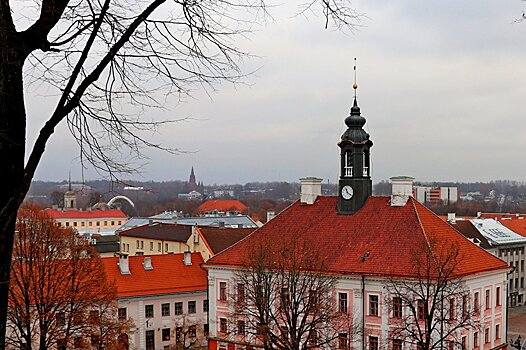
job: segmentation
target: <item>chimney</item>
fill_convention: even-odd
[[[144,257],[144,258],[143,264],[144,270],[153,270],[153,266],[152,264],[151,257]]]
[[[236,226],[239,228],[243,228],[243,223],[240,223]]]
[[[218,223],[218,227],[223,228],[225,227],[225,222],[223,221],[219,221]]]
[[[301,194],[300,199],[301,203],[306,204],[313,204],[318,196],[321,196],[321,185],[322,179],[313,177],[300,178],[301,188]]]
[[[183,261],[185,266],[190,266],[192,265],[191,252],[189,251],[185,251],[184,253],[184,257]]]
[[[447,221],[453,224],[457,223],[456,222],[456,214],[454,213],[448,213],[448,216]]]
[[[119,256],[119,260],[118,264],[120,272],[123,275],[127,275],[131,274],[129,267],[129,263],[128,256],[127,254],[120,254]]]
[[[412,186],[414,178],[407,176],[396,176],[390,178],[392,185],[391,206],[405,206],[409,198],[412,197]]]
[[[267,222],[268,222],[274,218],[275,216],[275,211],[267,211]]]

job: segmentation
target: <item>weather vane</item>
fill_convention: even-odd
[[[354,96],[355,100],[357,96],[357,90],[358,86],[357,81],[357,62],[356,64],[357,60],[355,56],[354,61],[354,81],[353,86],[354,92]]]

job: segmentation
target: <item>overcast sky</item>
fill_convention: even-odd
[[[362,0],[354,2],[355,9],[366,15],[360,23],[361,28],[352,34],[323,29],[322,18],[290,18],[295,9],[285,5],[272,9],[274,19],[238,45],[260,57],[246,60],[244,67],[247,72],[259,68],[256,74],[245,79],[246,85],[222,85],[210,96],[200,93],[160,117],[191,117],[195,119],[165,127],[155,137],[163,143],[191,152],[174,156],[160,151],[146,151],[150,158],[138,180],[186,180],[193,165],[198,180],[206,183],[243,183],[253,181],[296,181],[303,176],[317,176],[335,182],[338,176],[338,143],[352,102],[352,75],[353,57],[358,57],[358,102],[367,121],[366,127],[374,143],[372,150],[373,178],[375,182],[397,175],[410,175],[421,181],[487,181],[497,179],[526,180],[526,23],[513,23],[526,7],[521,0],[445,0],[435,1],[405,0],[381,1]],[[64,180],[71,172],[73,180],[81,178],[77,147],[63,124],[50,143],[34,179],[43,180]],[[28,139],[31,143],[53,100],[33,86],[25,95],[30,121]],[[100,178],[94,172],[87,170],[86,179]]]

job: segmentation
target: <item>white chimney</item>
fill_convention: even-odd
[[[151,257],[144,257],[144,258],[143,264],[144,270],[153,270],[153,266],[152,264]]]
[[[391,206],[405,206],[409,198],[412,197],[412,186],[414,178],[407,176],[396,176],[390,178],[392,185]]]
[[[267,221],[265,222],[268,222],[274,218],[276,214],[275,215],[275,211],[267,211]]]
[[[192,265],[191,252],[189,251],[185,251],[184,254],[184,259],[183,261],[185,266],[190,266]]]
[[[453,223],[453,224],[456,223],[456,214],[454,213],[450,213],[446,214],[448,215],[447,221]]]
[[[314,177],[309,177],[300,179],[301,187],[301,194],[300,199],[301,203],[308,204],[313,204],[317,197],[321,195],[321,185],[322,179]]]
[[[120,254],[119,257],[119,262],[118,264],[120,272],[122,275],[126,275],[131,274],[129,267],[129,264],[128,255],[124,254]]]

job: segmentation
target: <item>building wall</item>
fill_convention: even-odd
[[[81,232],[91,232],[95,233],[101,231],[105,231],[116,230],[125,223],[126,223],[127,219],[123,218],[113,218],[95,218],[91,219],[81,218],[55,219],[54,220],[59,223],[63,227],[70,227],[75,229]]]
[[[184,321],[188,325],[197,325],[197,336],[204,339],[204,327],[207,322],[207,312],[203,308],[203,301],[207,299],[206,290],[187,293],[183,293],[126,298],[119,298],[119,308],[126,308],[127,318],[133,322],[133,326],[129,335],[130,345],[130,349],[146,349],[146,331],[153,330],[155,335],[155,349],[163,349],[167,346],[174,345],[176,341],[175,335],[176,327],[180,327]],[[181,302],[183,306],[183,315],[175,315],[175,303]],[[188,308],[188,304],[191,300],[196,302],[196,313],[189,313]],[[153,311],[154,315],[151,319],[145,315],[147,305],[153,305]],[[170,329],[170,339],[166,341],[162,340],[163,329]],[[162,311],[162,304],[169,304],[169,315],[163,316]]]
[[[343,292],[348,293],[349,309],[352,313],[352,318],[361,323],[363,319],[365,323],[365,338],[366,348],[370,337],[378,337],[380,349],[393,347],[389,343],[388,336],[394,326],[391,312],[386,301],[390,298],[385,287],[385,280],[379,279],[365,278],[364,282],[365,296],[365,305],[362,293],[362,281],[360,277],[341,277],[338,281],[334,293]],[[464,332],[461,336],[466,336],[466,348],[473,348],[474,338],[478,333],[480,349],[490,349],[505,342],[506,319],[505,315],[506,303],[506,272],[496,272],[472,276],[466,279],[466,286],[472,299],[478,293],[481,310],[480,314],[481,328],[477,334],[474,330]],[[210,309],[209,320],[211,338],[220,336],[218,331],[220,318],[231,318],[228,302],[219,300],[219,282],[227,282],[227,288],[231,289],[234,276],[233,270],[223,268],[211,267],[209,269],[209,287]],[[372,315],[369,305],[369,298],[372,294],[378,296],[379,305],[378,316]],[[360,335],[349,334],[353,348],[362,348],[362,339]],[[496,291],[500,289],[500,305],[496,305]],[[218,348],[228,348],[225,342],[218,341]],[[484,342],[484,333],[487,328],[489,333],[488,342]],[[486,289],[489,294],[489,306],[485,302]],[[406,343],[403,349],[409,349]],[[497,324],[499,331],[496,335]]]
[[[509,303],[511,307],[525,305],[526,303],[526,284],[525,280],[526,278],[525,253],[526,245],[503,245],[498,247],[495,255],[509,264],[509,265],[515,269],[508,275],[509,297]]]
[[[120,235],[120,252],[125,254],[134,255],[152,255],[172,253],[183,253],[188,250],[187,242],[168,241],[155,239],[141,238],[130,236],[126,236]]]

